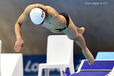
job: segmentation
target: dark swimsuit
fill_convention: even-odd
[[[65,17],[66,21],[67,22],[65,27],[64,28],[54,29],[58,32],[60,32],[66,29],[67,27],[68,29],[70,19],[69,18],[68,14],[64,13],[58,13],[61,15]],[[44,21],[40,24],[43,24],[45,20],[44,18]],[[46,12],[46,16],[45,19],[47,17],[47,13]]]
[[[65,17],[66,21],[67,22],[65,27],[64,28],[56,29],[57,32],[60,32],[66,29],[67,27],[68,29],[69,23],[69,18],[68,14],[64,13],[60,13],[60,15],[63,15]]]

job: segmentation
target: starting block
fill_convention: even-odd
[[[106,60],[106,59],[110,60],[114,60],[114,52],[98,52],[98,53],[96,57],[97,60]]]
[[[108,76],[106,75],[111,76],[113,76],[114,74],[114,70],[113,66],[114,68],[114,52],[98,52],[97,56],[96,57],[95,62],[91,65],[88,64],[87,60],[82,60],[82,61],[78,69],[77,73],[76,73],[70,76]],[[111,69],[113,68],[113,70]]]
[[[12,53],[14,54],[10,53],[2,53],[1,56],[1,75],[0,76],[23,76],[23,65],[22,54],[18,54]]]
[[[0,39],[0,76],[1,76],[1,51],[2,41]]]
[[[0,42],[0,52],[1,54],[2,43],[1,39]]]
[[[95,62],[91,65],[88,64],[87,60],[82,60],[82,61],[78,70],[77,73],[76,73],[70,76],[104,76],[108,74],[112,69],[114,65],[114,60],[95,60]]]

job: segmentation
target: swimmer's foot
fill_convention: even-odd
[[[86,28],[82,27],[77,29],[79,33],[83,34],[85,30],[85,29]]]
[[[91,53],[87,47],[86,50],[83,50],[83,53],[87,60],[90,65],[94,63],[94,58],[92,54]]]

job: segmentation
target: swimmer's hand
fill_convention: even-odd
[[[22,47],[23,47],[24,42],[23,39],[19,39],[15,42],[14,49],[16,52],[20,52]]]

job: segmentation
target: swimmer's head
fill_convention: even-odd
[[[46,15],[45,16],[45,12],[40,8],[33,8],[30,13],[30,18],[33,23],[37,25],[39,25],[43,23]]]

